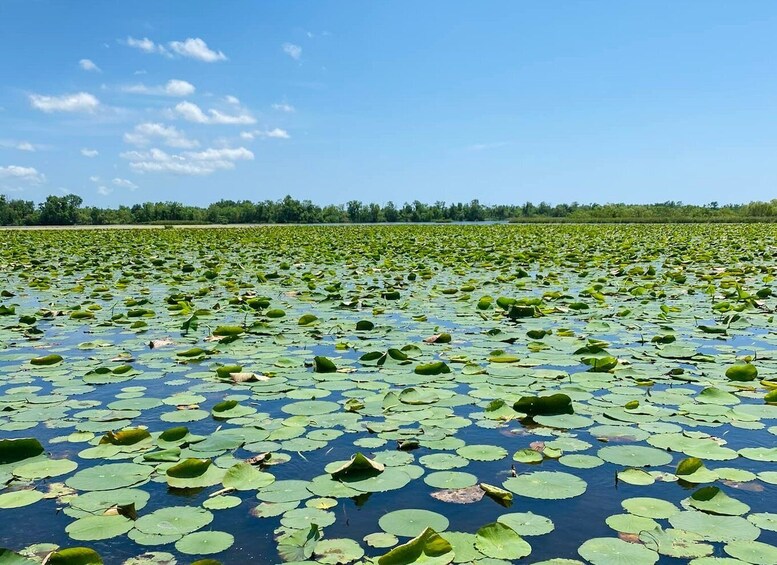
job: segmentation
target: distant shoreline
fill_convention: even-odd
[[[139,224],[100,224],[0,226],[0,231],[28,231],[119,230],[211,229],[222,229],[288,227],[318,227],[419,226],[483,226],[506,225],[599,225],[696,224],[777,224],[777,217],[763,217],[757,218],[745,217],[743,218],[711,218],[707,219],[687,218],[658,219],[652,218],[575,219],[561,218],[541,218],[533,219],[523,218],[503,221],[439,222],[386,222],[336,223],[233,223],[227,224],[209,223],[200,223],[194,224],[173,222],[164,224],[157,223]]]

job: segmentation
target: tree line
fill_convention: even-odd
[[[545,202],[514,205],[499,204],[491,205],[482,204],[476,199],[466,203],[448,203],[439,201],[429,204],[418,201],[397,205],[390,201],[384,204],[362,202],[355,200],[339,205],[318,205],[309,200],[300,200],[287,196],[280,200],[248,201],[221,200],[204,207],[186,205],[178,202],[150,202],[114,208],[83,206],[82,197],[71,194],[63,196],[51,195],[37,205],[32,201],[12,199],[0,194],[0,226],[66,225],[157,224],[214,224],[373,223],[513,221],[569,221],[580,222],[657,221],[777,221],[777,198],[767,202],[719,205],[716,201],[705,205],[691,205],[673,201],[651,204],[550,204]]]

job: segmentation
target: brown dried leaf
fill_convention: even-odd
[[[740,482],[729,480],[723,480],[722,483],[729,487],[745,491],[756,492],[764,492],[764,486],[757,482]]]
[[[479,486],[475,485],[476,486],[458,489],[447,489],[435,491],[429,494],[434,498],[443,502],[446,502],[458,504],[466,504],[478,502],[485,496],[485,493]]]

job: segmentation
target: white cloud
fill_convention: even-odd
[[[125,92],[131,93],[153,95],[162,95],[180,97],[187,96],[193,94],[196,89],[194,85],[186,81],[177,79],[171,79],[166,84],[157,86],[147,86],[143,84],[130,85],[122,87],[121,90]]]
[[[187,138],[185,134],[173,126],[166,126],[160,123],[155,123],[147,122],[136,125],[133,131],[124,134],[124,142],[134,145],[143,146],[152,144],[154,139],[162,139],[167,146],[187,149],[199,146],[198,141]]]
[[[165,89],[165,93],[171,96],[179,96],[181,97],[193,94],[195,91],[195,87],[187,81],[175,79],[171,79],[166,84],[164,88]]]
[[[34,145],[28,142],[21,142],[16,145],[17,150],[25,151],[34,152],[36,149]]]
[[[119,187],[128,189],[133,191],[140,187],[136,184],[129,180],[116,177],[112,180],[112,184]]]
[[[295,107],[285,102],[280,103],[276,103],[271,106],[275,110],[287,113],[295,112]]]
[[[102,185],[97,188],[97,192],[99,195],[106,196],[110,195],[113,191],[113,188],[106,186]]]
[[[79,65],[82,70],[93,72],[101,72],[101,70],[94,62],[89,59],[82,59],[79,61]]]
[[[146,53],[153,53],[157,52],[161,53],[165,53],[166,49],[162,45],[158,45],[148,38],[144,37],[143,39],[136,39],[132,37],[128,37],[126,40],[126,44],[131,47],[138,49]]]
[[[293,59],[296,60],[300,60],[302,53],[302,47],[291,43],[286,42],[282,46],[283,51]]]
[[[224,99],[227,103],[235,105],[239,105],[240,104],[240,100],[236,97],[231,95],[228,95],[224,97]]]
[[[99,151],[95,149],[86,148],[82,148],[80,152],[84,156],[89,158],[93,158],[99,155]]]
[[[233,169],[237,161],[254,159],[254,154],[249,150],[243,147],[237,148],[210,148],[197,152],[185,152],[178,154],[170,154],[157,148],[153,148],[148,151],[130,151],[121,154],[122,157],[130,161],[130,168],[138,172],[145,173],[159,172],[183,175],[193,175],[202,176],[211,174],[219,170],[226,170]]]
[[[247,125],[256,123],[256,119],[252,116],[250,114],[242,113],[238,115],[228,115],[214,109],[209,109],[210,119],[210,123],[216,124]]]
[[[208,118],[196,104],[185,101],[176,105],[174,109],[181,117],[188,121],[199,123],[208,123]]]
[[[101,182],[101,180],[99,176],[90,176],[89,179],[92,182],[97,183]]]
[[[258,137],[263,138],[290,139],[290,136],[287,131],[280,128],[274,128],[274,129],[247,131],[241,132],[240,137],[247,140],[252,140]]]
[[[12,165],[7,166],[0,166],[0,179],[9,179],[35,185],[45,182],[45,176],[33,167],[28,167]]]
[[[191,122],[206,124],[246,125],[256,123],[256,119],[248,113],[244,111],[237,115],[230,115],[214,109],[210,109],[207,114],[197,105],[188,101],[184,101],[175,106],[174,111],[184,119]]]
[[[58,112],[94,112],[100,105],[99,100],[91,94],[84,92],[62,95],[60,96],[51,96],[35,94],[31,94],[29,97],[32,107],[47,113]]]
[[[173,41],[168,44],[171,50],[181,56],[195,59],[206,62],[214,62],[228,59],[222,51],[214,51],[209,48],[204,40],[197,38],[188,38],[182,42],[178,41]]]

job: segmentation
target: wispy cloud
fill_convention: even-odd
[[[240,133],[240,138],[247,140],[252,140],[256,138],[267,138],[286,139],[290,139],[290,136],[286,130],[279,128],[275,128],[273,129],[246,131]]]
[[[94,62],[89,59],[82,59],[79,61],[79,65],[82,70],[90,72],[101,72],[101,70]]]
[[[111,194],[113,192],[113,188],[109,187],[110,186],[100,185],[102,186],[98,186],[97,191],[98,194],[103,196],[107,196]]]
[[[13,165],[7,166],[0,166],[0,179],[8,179],[14,181],[23,182],[32,185],[37,185],[45,182],[45,175],[41,173],[34,167],[29,167]]]
[[[52,96],[36,94],[29,95],[29,99],[32,107],[47,113],[60,112],[93,112],[100,106],[100,102],[94,95],[84,92],[70,94],[66,94],[58,96]]]
[[[285,102],[278,103],[272,104],[272,108],[277,111],[288,113],[292,113],[296,111],[295,107]]]
[[[243,110],[237,115],[231,114],[227,114],[216,109],[209,109],[207,114],[196,104],[186,101],[178,103],[174,108],[173,112],[185,120],[196,123],[207,124],[242,125],[248,125],[256,123],[256,119],[250,114]]]
[[[282,51],[295,60],[300,60],[302,55],[302,47],[298,45],[291,43],[286,42],[282,46]]]
[[[234,169],[238,161],[254,159],[254,154],[249,150],[243,147],[237,148],[210,148],[197,152],[183,152],[179,154],[170,154],[158,148],[153,148],[148,151],[131,151],[122,153],[121,157],[130,161],[130,168],[137,172],[144,173],[153,173],[157,172],[184,175],[201,176],[208,175],[220,170]]]
[[[149,86],[142,84],[129,85],[121,87],[122,92],[149,95],[156,95],[182,97],[190,95],[194,93],[196,89],[194,85],[186,81],[177,79],[171,79],[165,85]]]
[[[486,143],[474,144],[467,147],[467,150],[472,151],[482,151],[499,148],[507,145],[507,142],[495,142],[491,143]]]
[[[82,148],[80,151],[81,154],[86,157],[91,158],[97,157],[99,155],[99,151],[95,149],[87,148]]]
[[[189,139],[185,134],[173,126],[169,126],[159,123],[146,122],[137,125],[132,132],[125,133],[123,138],[125,142],[133,145],[142,146],[150,145],[160,138],[166,146],[189,149],[197,147],[200,144],[195,140]]]
[[[117,177],[112,180],[112,184],[116,186],[121,188],[125,188],[133,191],[139,188],[135,183],[127,179],[119,178]]]
[[[25,141],[4,140],[0,140],[0,148],[7,148],[14,149],[22,151],[30,152],[34,152],[43,146],[38,145]]]
[[[126,45],[140,50],[146,53],[166,53],[167,51],[162,45],[158,45],[153,41],[146,37],[138,39],[129,36],[126,40]]]

